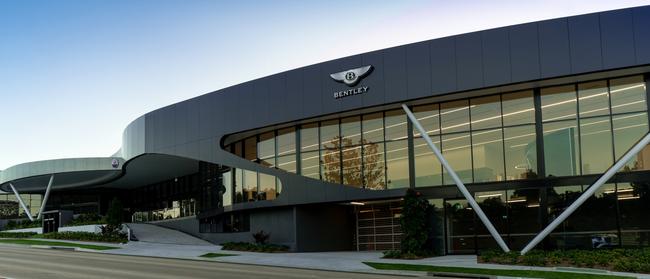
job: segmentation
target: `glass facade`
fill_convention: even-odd
[[[8,219],[21,218],[26,217],[25,211],[23,210],[14,194],[0,194],[0,219]],[[20,194],[21,198],[25,203],[29,210],[33,217],[37,214],[41,206],[42,200],[42,195],[38,194]]]
[[[543,177],[564,177],[602,173],[619,158],[648,131],[646,92],[643,76],[627,77],[513,92],[445,102],[414,106],[412,110],[423,127],[465,184],[531,179]],[[432,153],[419,133],[409,125],[403,110],[400,109],[314,122],[264,133],[231,143],[227,148],[245,158],[268,167],[273,167],[323,181],[376,190],[412,187],[431,187],[454,184],[452,180]],[[260,189],[261,178],[254,179],[255,174],[245,172],[242,179],[253,181],[242,185],[246,200],[256,200],[257,191],[273,197]],[[626,165],[623,171],[644,170],[650,167],[650,151],[643,151]],[[538,147],[543,149],[543,156],[538,156]],[[270,179],[264,183],[272,184]]]

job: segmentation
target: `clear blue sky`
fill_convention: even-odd
[[[340,57],[403,44],[473,31],[539,20],[633,6],[648,5],[650,1],[619,0],[539,1],[319,1],[259,1],[139,0],[135,1],[67,0],[50,1],[2,0],[0,8],[0,170],[22,162],[58,158],[98,156],[109,156],[120,148],[123,129],[135,118],[154,109],[238,83],[283,71]]]

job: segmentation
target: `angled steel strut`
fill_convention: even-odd
[[[528,244],[521,252],[521,255],[526,254],[554,230],[558,226],[564,221],[579,207],[599,189],[603,185],[634,156],[640,152],[644,147],[650,143],[650,133],[648,133],[626,153],[612,166],[595,182],[568,207]]]
[[[452,178],[458,188],[469,203],[495,240],[504,252],[509,252],[510,250],[498,232],[479,206],[455,172],[432,141],[425,130],[421,125],[417,119],[405,104],[401,104],[403,109],[414,126],[420,133],[422,137],[426,142]]]
[[[41,218],[41,217],[50,194],[51,188],[53,184],[54,179],[54,175],[51,175],[49,181],[45,194],[43,198],[42,203],[37,215],[37,220]],[[9,183],[10,188],[11,188],[15,195],[18,201],[25,212],[30,221],[34,221],[34,218],[31,213],[30,210],[24,202],[20,196],[19,192],[16,190],[12,183]]]

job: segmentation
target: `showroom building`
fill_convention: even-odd
[[[8,194],[0,196],[3,218],[13,218],[46,202],[45,209],[68,209],[76,212],[104,213],[111,198],[118,197],[125,204],[129,218],[136,222],[150,222],[178,229],[216,243],[253,240],[251,234],[260,230],[271,233],[271,242],[290,246],[293,251],[360,250],[385,250],[399,248],[401,201],[406,189],[415,188],[435,206],[431,246],[444,254],[467,254],[498,246],[400,106],[406,103],[510,248],[520,250],[648,132],[648,81],[650,74],[650,5],[498,28],[415,43],[351,56],[280,73],[223,89],[152,111],[133,121],[124,131],[122,148],[111,157],[50,160],[17,165],[0,172],[0,189]],[[641,151],[541,243],[537,248],[584,248],[650,246],[650,220],[645,214],[650,211],[650,148]],[[28,210],[19,205],[11,187],[31,200]],[[50,184],[51,195],[42,196]]]

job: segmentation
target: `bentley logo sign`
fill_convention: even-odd
[[[348,70],[336,73],[330,74],[330,77],[339,82],[342,82],[349,86],[353,86],[357,84],[362,78],[368,74],[372,68],[372,65],[362,67]]]
[[[361,67],[340,72],[336,73],[330,74],[330,77],[336,81],[344,83],[351,87],[355,86],[361,79],[370,73],[372,69],[372,64],[367,66]],[[337,92],[334,93],[334,98],[337,99],[345,97],[364,93],[368,91],[369,87],[367,86],[364,86],[356,88]]]

